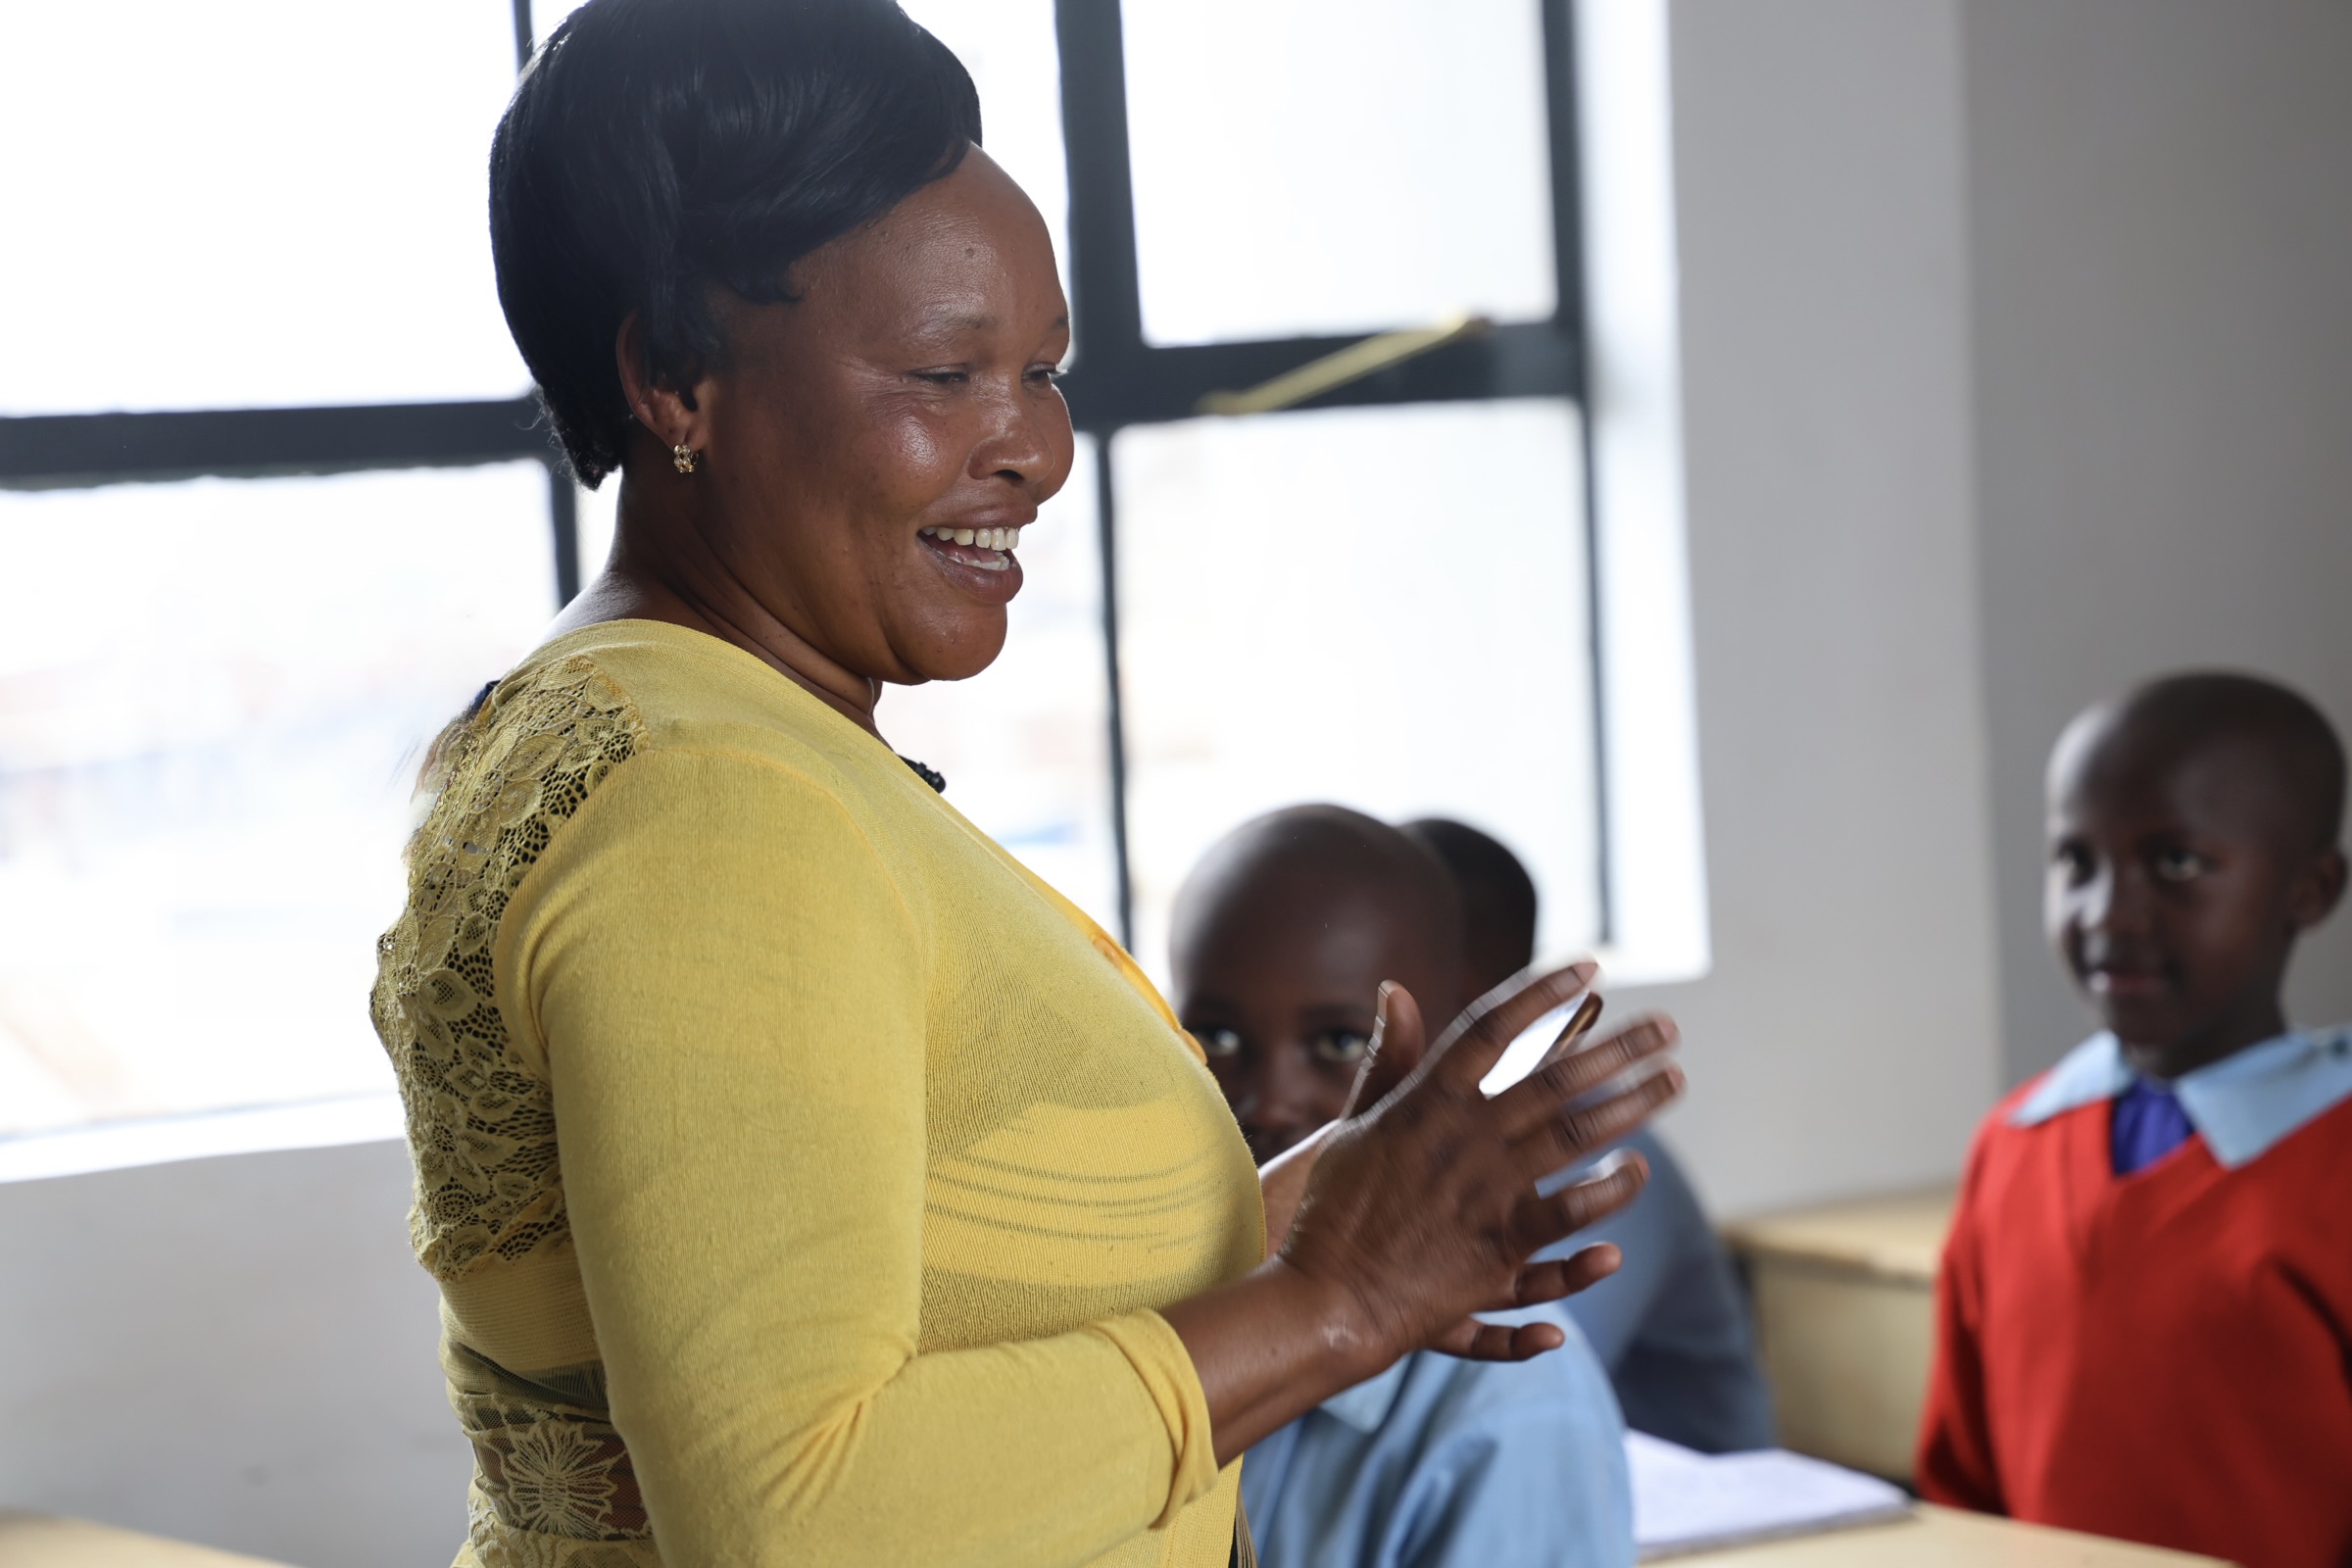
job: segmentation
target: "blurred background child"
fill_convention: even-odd
[[[1605,1241],[1620,1246],[1624,1261],[1618,1272],[1564,1303],[1610,1375],[1626,1422],[1634,1428],[1701,1451],[1718,1452],[1770,1446],[1774,1441],[1771,1394],[1755,1360],[1750,1322],[1737,1277],[1682,1168],[1655,1133],[1644,1127],[1623,1141],[1649,1163],[1649,1183],[1630,1206],[1579,1236],[1577,1246]],[[1452,874],[1463,906],[1462,985],[1464,997],[1478,997],[1532,964],[1540,910],[1534,881],[1512,851],[1494,838],[1462,822],[1431,817],[1405,824],[1403,830],[1433,851]]]
[[[1922,1436],[1918,1481],[1930,1499],[2224,1557],[2251,1568],[2319,1568],[2352,1561],[2352,1032],[2289,1030],[2279,992],[2296,939],[2330,913],[2343,889],[2344,750],[2325,717],[2305,699],[2267,680],[2200,673],[2161,679],[2081,714],[2059,740],[2049,769],[2045,923],[2059,958],[2105,1027],[1997,1107],[1977,1133],[1938,1287],[1938,1354]]]
[[[1530,1561],[1561,1568],[1615,1568],[1635,1560],[1622,1424],[1606,1376],[1572,1321],[1552,1307],[1568,1343],[1526,1363],[1477,1363],[1420,1350],[1252,1446],[1243,1469],[1244,1498],[1260,1558],[1270,1568],[1434,1568]],[[1460,1007],[1461,903],[1445,868],[1423,845],[1376,819],[1337,807],[1307,806],[1256,818],[1211,848],[1177,897],[1171,947],[1175,1007],[1200,1045],[1260,1164],[1341,1114],[1371,1044],[1378,987],[1393,979],[1413,995],[1434,1032]],[[1383,1078],[1392,1082],[1414,1064],[1383,1057]]]

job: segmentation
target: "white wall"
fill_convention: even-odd
[[[2048,1064],[2088,1027],[2038,936],[2040,773],[2049,745],[2074,710],[2145,674],[2187,665],[2232,664],[2281,676],[2307,689],[2343,728],[2352,722],[2352,8],[2334,0],[1973,0],[1967,12],[1986,679],[2007,1041],[2006,1077],[2016,1081]],[[2307,1022],[2352,1018],[2352,910],[2308,942],[2289,988],[2292,1012]]]
[[[1684,1026],[1692,1093],[1665,1129],[1719,1212],[1740,1212],[1825,1196],[1920,1184],[1950,1175],[1996,1082],[1996,996],[1974,543],[1960,37],[1952,0],[1678,0],[1671,11],[1689,535],[1713,969],[1704,979],[1627,997],[1672,1009]]]
[[[449,1562],[463,1539],[470,1456],[448,1408],[435,1357],[436,1291],[407,1250],[408,1158],[401,1145],[381,1143],[181,1162],[51,1180],[0,1184],[0,1504],[74,1514],[319,1568],[425,1568]]]

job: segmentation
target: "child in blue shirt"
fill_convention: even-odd
[[[1469,1362],[1423,1350],[1327,1402],[1250,1448],[1244,1462],[1242,1497],[1265,1568],[1456,1568],[1525,1562],[1555,1568],[1625,1568],[1635,1560],[1622,1423],[1605,1374],[1570,1319],[1556,1307],[1543,1309],[1568,1333],[1565,1346],[1526,1363]],[[1336,1118],[1346,1104],[1370,1044],[1378,986],[1394,979],[1441,1019],[1459,1007],[1460,900],[1444,866],[1420,844],[1376,819],[1335,807],[1302,807],[1252,821],[1212,849],[1178,895],[1171,947],[1176,1010],[1199,1043],[1261,1164]]]
[[[1746,1304],[1728,1258],[1679,1163],[1650,1130],[1642,1128],[1622,1143],[1644,1156],[1650,1171],[1648,1184],[1630,1205],[1574,1238],[1573,1247],[1612,1242],[1624,1255],[1618,1272],[1563,1302],[1606,1369],[1628,1425],[1704,1453],[1771,1447],[1775,1431],[1770,1391],[1756,1362]],[[1407,823],[1402,830],[1430,848],[1451,872],[1462,897],[1464,922],[1461,994],[1478,997],[1531,966],[1534,954],[1539,899],[1532,879],[1508,848],[1476,828],[1449,819],[1432,818]]]

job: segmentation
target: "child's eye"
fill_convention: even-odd
[[[1243,1043],[1241,1035],[1231,1028],[1215,1027],[1195,1032],[1205,1054],[1212,1058],[1230,1057],[1240,1054]]]
[[[1314,1052],[1320,1059],[1342,1063],[1353,1063],[1361,1060],[1368,1047],[1368,1036],[1352,1030],[1335,1029],[1320,1033],[1314,1040]]]
[[[2092,857],[2085,846],[2075,842],[2066,842],[2055,846],[2052,851],[2052,865],[2066,872],[2070,881],[2081,882],[2092,872]]]
[[[2191,880],[2207,870],[2207,861],[2193,852],[2180,849],[2160,851],[2154,858],[2153,869],[2160,880],[2177,883]]]

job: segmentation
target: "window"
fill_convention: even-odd
[[[1113,444],[1128,851],[1137,947],[1157,957],[1174,893],[1207,845],[1248,817],[1303,800],[1334,800],[1393,820],[1440,812],[1488,824],[1510,840],[1544,889],[1542,945],[1549,952],[1590,945],[1599,923],[1592,712],[1577,409],[1562,398],[1333,409],[1131,426]]]
[[[496,306],[481,217],[481,157],[520,57],[571,8],[558,0],[421,0],[392,8],[129,0],[95,52],[63,8],[36,9],[0,65],[0,128],[38,146],[73,113],[72,154],[0,169],[0,200],[73,242],[10,247],[0,278],[20,312],[0,377],[0,1137],[295,1102],[373,1105],[390,1086],[364,1010],[374,935],[392,916],[416,758],[441,721],[523,653],[609,549],[613,495],[579,492],[549,445]],[[1513,843],[1540,877],[1553,952],[1607,934],[1569,1],[906,0],[975,74],[992,149],[1046,212],[1074,302],[1079,471],[1029,536],[1007,656],[968,684],[891,692],[880,716],[895,745],[944,770],[957,806],[1160,966],[1168,898],[1200,852],[1249,813],[1306,798],[1466,817]],[[1393,711],[1413,713],[1413,745],[1384,757],[1375,729]],[[1316,390],[1218,402],[1317,365]],[[322,53],[366,68],[312,72]]]
[[[17,1133],[99,1121],[382,1093],[388,1074],[365,1016],[376,937],[403,897],[400,858],[418,746],[533,641],[548,615],[551,564],[542,467],[514,464],[308,478],[220,479],[0,494],[0,555],[17,589],[0,623],[0,1129]]]
[[[399,7],[319,6],[289,0],[133,0],[110,13],[103,49],[71,6],[25,10],[0,62],[0,134],[47,153],[0,169],[0,205],[43,217],[0,257],[0,286],[13,309],[0,368],[0,1138],[122,1123],[155,1130],[94,1163],[222,1146],[168,1129],[297,1102],[308,1122],[256,1136],[282,1143],[381,1135],[398,1127],[389,1071],[366,1016],[374,939],[398,907],[413,777],[424,744],[481,686],[527,651],[578,581],[572,509],[496,301],[483,210],[484,152],[518,65],[516,9],[498,0],[413,0]]]
[[[1057,21],[1076,352],[1065,389],[1092,455],[1102,542],[1113,900],[1089,906],[1163,977],[1166,911],[1179,881],[1209,844],[1251,813],[1304,800],[1334,800],[1386,815],[1452,814],[1495,832],[1529,860],[1544,896],[1544,951],[1578,950],[1608,935],[1587,473],[1575,78],[1568,0],[1061,0]],[[1259,397],[1280,412],[1204,414],[1331,356],[1351,356],[1306,398]],[[1388,712],[1411,713],[1419,750],[1385,760],[1373,725]]]
[[[1153,344],[1206,343],[1379,331],[1465,309],[1504,320],[1546,321],[1559,303],[1551,207],[1543,22],[1535,0],[1138,0],[1122,9],[1128,122],[1143,335]]]

